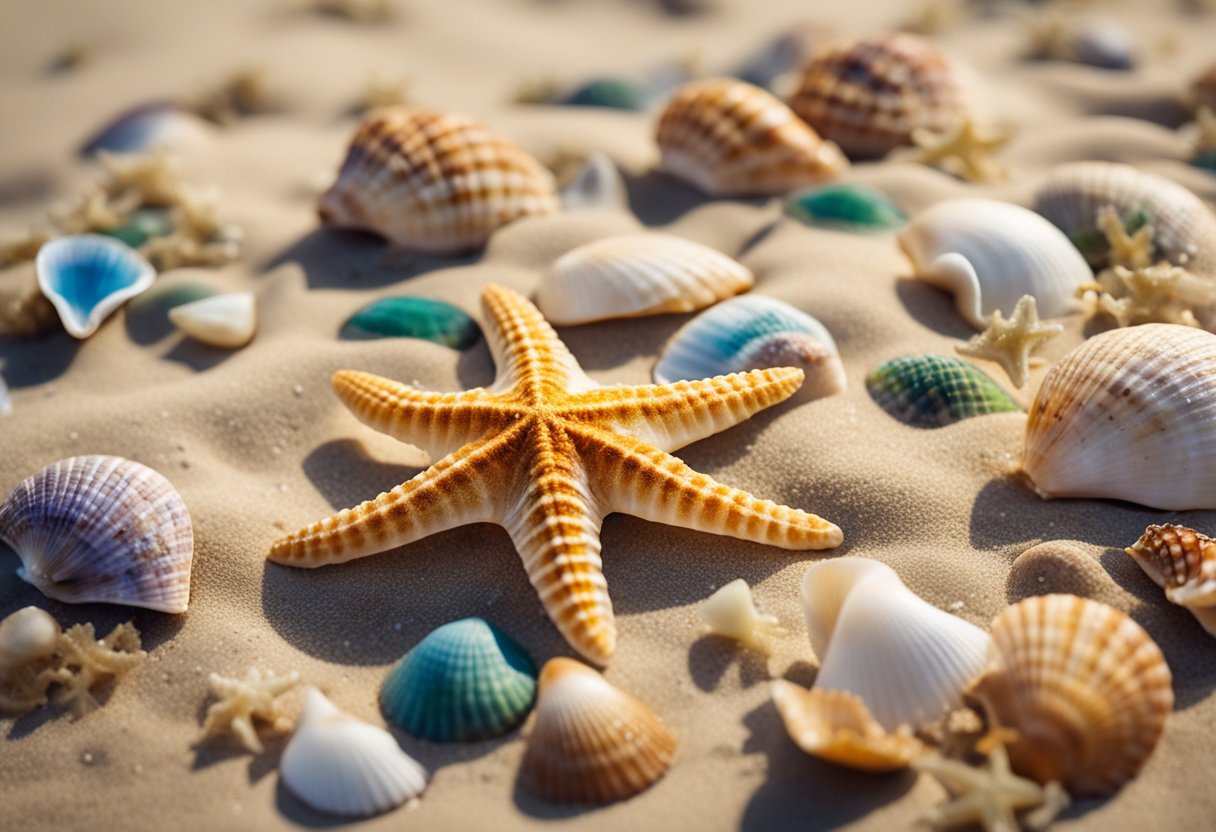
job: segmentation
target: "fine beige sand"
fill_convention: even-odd
[[[712,14],[671,18],[650,3],[411,1],[398,21],[372,26],[302,12],[272,0],[193,3],[55,1],[9,7],[0,31],[0,98],[5,104],[0,176],[0,227],[24,226],[97,174],[73,149],[99,124],[129,104],[186,93],[247,63],[263,64],[282,110],[243,121],[183,156],[186,180],[222,187],[224,215],[245,229],[243,258],[222,270],[164,274],[161,285],[192,281],[257,293],[262,325],[251,347],[224,353],[181,340],[153,303],[125,309],[82,344],[64,334],[0,343],[0,370],[12,389],[13,414],[0,418],[0,495],[44,465],[72,454],[119,454],[156,467],[180,490],[194,517],[196,544],[190,611],[181,616],[51,601],[16,578],[17,556],[0,547],[0,615],[37,603],[66,624],[92,620],[102,632],[131,617],[143,633],[149,659],[115,686],[103,708],[76,723],[53,707],[0,723],[0,828],[30,830],[272,829],[330,825],[285,794],[276,772],[282,737],[257,758],[224,741],[197,746],[210,672],[237,675],[250,666],[298,672],[353,714],[382,725],[376,694],[387,667],[438,624],[470,615],[486,616],[520,641],[538,662],[570,651],[544,615],[505,532],[492,526],[463,527],[360,562],[308,572],[266,564],[264,556],[277,535],[368,498],[414,475],[426,457],[357,423],[328,387],[332,371],[362,369],[441,391],[489,384],[495,371],[484,342],[463,353],[416,340],[341,341],[336,334],[346,316],[373,299],[402,293],[447,299],[479,317],[479,287],[493,281],[529,293],[552,260],[578,244],[647,225],[708,244],[741,260],[757,274],[756,292],[786,300],[815,315],[833,332],[848,371],[848,393],[801,406],[780,405],[680,453],[690,465],[738,488],[828,517],[844,529],[845,545],[827,554],[788,552],[612,515],[603,525],[603,562],[618,617],[619,647],[607,678],[654,706],[682,740],[673,768],[657,786],[625,803],[583,811],[539,803],[516,785],[523,744],[519,731],[492,742],[436,746],[396,732],[404,748],[434,773],[419,805],[359,824],[364,829],[906,829],[944,796],[937,782],[908,773],[868,777],[810,759],[789,741],[769,700],[769,679],[812,683],[815,669],[798,606],[798,584],[808,563],[843,553],[885,561],[925,598],[983,627],[1030,582],[1009,579],[1014,557],[1041,540],[1075,540],[1110,576],[1100,595],[1131,613],[1161,645],[1175,676],[1176,711],[1144,772],[1110,800],[1077,802],[1058,827],[1095,830],[1206,828],[1216,814],[1212,733],[1216,720],[1216,644],[1121,552],[1149,523],[1175,520],[1216,530],[1216,512],[1164,513],[1102,500],[1042,502],[1014,479],[1025,417],[1002,413],[931,431],[905,427],[880,410],[865,392],[864,373],[884,359],[913,352],[946,352],[971,333],[946,295],[915,282],[893,239],[812,230],[783,218],[775,200],[712,200],[654,172],[653,115],[511,105],[519,84],[548,75],[572,84],[594,74],[640,74],[696,52],[705,71],[724,71],[785,27],[809,16],[848,35],[886,29],[907,14],[900,4],[720,3]],[[366,236],[318,230],[313,210],[317,186],[336,169],[355,122],[346,112],[370,75],[411,74],[413,101],[476,115],[548,162],[564,151],[604,150],[626,169],[633,214],[572,214],[520,222],[498,232],[485,251],[462,259],[413,255]],[[937,36],[987,81],[986,107],[1019,131],[1005,153],[1010,183],[977,187],[902,161],[858,166],[849,177],[885,188],[909,213],[962,193],[1025,201],[1036,179],[1056,163],[1090,158],[1132,162],[1216,199],[1216,177],[1188,166],[1179,95],[1189,77],[1212,57],[1216,19],[1150,3],[1093,5],[1093,10],[1133,26],[1143,51],[1134,74],[1019,59],[1025,33],[1006,15],[972,14]],[[669,315],[558,330],[591,377],[605,383],[645,384],[661,345],[690,316]],[[741,576],[787,629],[767,659],[700,632],[695,610],[716,587]],[[49,73],[45,65],[70,42],[91,43],[93,58],[73,72]],[[1083,339],[1079,316],[1047,351],[1054,360]]]

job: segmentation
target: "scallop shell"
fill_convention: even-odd
[[[554,213],[560,206],[551,174],[519,147],[466,117],[427,110],[398,107],[373,111],[357,129],[335,185],[321,198],[319,210],[322,221],[334,226],[375,232],[402,246],[425,252],[459,253],[483,246],[496,229],[521,217]]]
[[[648,788],[667,772],[675,752],[677,739],[648,706],[613,686],[595,670],[575,660],[559,657],[550,660],[541,671],[536,712],[520,773],[527,787],[544,798],[559,803],[598,804],[628,798]]]
[[[960,199],[940,203],[920,214],[897,236],[901,247],[912,262],[918,278],[954,294],[957,311],[977,329],[984,329],[992,312],[999,309],[1008,318],[1022,295],[1034,296],[1039,313],[1047,319],[1080,310],[1077,289],[1094,279],[1090,268],[1063,233],[1032,211],[1009,203],[980,199]]]
[[[710,633],[739,641],[748,646],[759,648],[764,637],[778,629],[778,621],[775,616],[760,614],[756,607],[750,588],[744,579],[739,578],[726,584],[713,593],[700,607],[698,614]]]
[[[924,601],[906,587],[893,569],[879,562],[857,557],[843,557],[811,566],[805,572],[801,587],[802,606],[812,647],[822,662],[815,687],[835,691],[845,691],[858,696],[885,730],[894,732],[902,725],[920,725],[938,718],[947,708],[958,702],[966,685],[983,669],[989,637],[979,628]]]
[[[1170,671],[1159,648],[1143,629],[1122,612],[1103,604],[1065,594],[1032,597],[1006,609],[993,622],[989,669],[971,689],[983,702],[992,721],[1017,733],[1007,750],[1015,771],[1044,784],[1056,779],[1073,794],[1100,795],[1112,792],[1137,773],[1158,742],[1174,701]]]
[[[48,612],[33,606],[27,606],[5,617],[0,623],[0,675],[19,667],[50,656],[57,646],[61,632],[60,626]]]
[[[911,426],[925,428],[940,427],[975,416],[1020,410],[1012,398],[992,379],[972,364],[951,356],[925,355],[909,355],[888,360],[871,371],[866,378],[867,389],[877,404],[894,417]]]
[[[410,733],[436,742],[475,741],[505,734],[523,721],[531,708],[536,694],[535,665],[521,647],[493,625],[479,618],[470,618],[444,624],[421,641],[390,670],[381,687],[380,704],[387,718]]]
[[[835,142],[850,159],[880,157],[898,146],[912,144],[912,133],[919,128],[934,133],[946,133],[961,124],[968,112],[966,88],[956,67],[931,42],[911,34],[885,33],[858,40],[820,52],[803,69],[798,88],[788,101],[792,110],[825,138]]]
[[[697,310],[749,289],[755,281],[750,270],[723,254],[704,245],[667,234],[644,233],[602,239],[576,248],[562,256],[541,279],[537,292],[537,305],[550,322],[561,325],[585,323],[605,319]]]
[[[1060,228],[1094,266],[1106,266],[1108,247],[1106,238],[1097,226],[1097,215],[1102,207],[1113,206],[1131,233],[1147,223],[1154,228],[1153,241],[1157,255],[1196,274],[1216,278],[1216,215],[1196,196],[1184,187],[1162,177],[1140,171],[1129,165],[1105,162],[1088,161],[1062,165],[1052,170],[1035,192],[1034,209]]]
[[[75,456],[50,465],[20,483],[0,506],[0,537],[14,549],[23,563],[17,574],[51,598],[68,603],[104,602],[176,613],[187,611],[193,548],[191,518],[180,496],[163,476],[144,465],[114,456]]]
[[[844,369],[834,341],[826,328],[815,318],[782,301],[757,295],[747,295],[728,300],[714,306],[683,326],[667,343],[653,371],[656,382],[666,384],[681,380],[693,380],[757,369],[792,366],[803,369],[807,379],[796,394],[803,402],[843,392],[847,385]]]
[[[126,301],[149,288],[156,278],[156,269],[137,252],[123,242],[102,235],[87,234],[57,238],[42,246],[35,260],[38,284],[42,292],[53,304],[66,330],[76,339],[84,339],[93,334],[107,317]]]
[[[1125,550],[1154,582],[1163,588],[1168,600],[1188,608],[1209,634],[1216,636],[1216,540],[1187,527],[1175,524],[1149,525],[1137,542]]]
[[[426,787],[427,773],[422,766],[403,751],[388,732],[343,712],[315,688],[308,688],[298,726],[284,750],[279,766],[282,784],[303,803],[324,814],[349,818],[361,818],[384,812],[420,795]]]
[[[1021,464],[1041,497],[1100,497],[1120,499],[1159,509],[1216,508],[1216,445],[1212,441],[1212,426],[1216,421],[1216,335],[1190,327],[1166,324],[1148,324],[1099,333],[1068,354],[1047,373],[1030,408]]]
[[[807,690],[780,678],[772,683],[771,695],[789,735],[802,750],[813,756],[847,767],[870,772],[888,772],[904,768],[925,751],[923,744],[918,741],[906,725],[891,734],[875,721],[861,699],[845,691],[816,689]]]
[[[196,340],[209,346],[225,349],[235,349],[247,345],[255,335],[257,323],[255,298],[251,292],[239,292],[218,295],[194,301],[171,308],[168,312],[169,318],[177,327]]]
[[[124,111],[102,127],[81,146],[79,154],[89,156],[103,151],[124,154],[146,153],[165,146],[181,147],[196,144],[207,139],[213,133],[206,122],[178,104],[170,101],[154,101]]]

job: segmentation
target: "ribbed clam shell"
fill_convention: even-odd
[[[927,428],[944,426],[971,417],[993,413],[1018,411],[1019,407],[999,385],[975,366],[952,356],[924,355],[909,355],[888,360],[871,371],[866,378],[867,390],[878,405],[894,417],[911,426]]]
[[[646,789],[665,774],[674,756],[677,740],[647,705],[614,687],[595,670],[572,659],[559,657],[550,660],[541,671],[536,712],[521,769],[521,778],[528,788],[544,798],[559,803],[597,804],[628,798]]]
[[[84,339],[93,334],[107,317],[126,301],[149,288],[155,280],[156,272],[153,266],[136,251],[121,241],[101,235],[86,234],[58,238],[42,246],[36,258],[37,279],[41,291],[53,304],[66,330],[75,338]]]
[[[197,143],[208,138],[212,131],[204,121],[180,105],[169,101],[155,101],[125,110],[102,127],[80,147],[81,155],[92,155],[101,151],[126,154],[144,153],[163,147],[181,147]]]
[[[798,88],[788,102],[793,111],[825,138],[836,143],[850,159],[880,157],[896,147],[912,143],[911,135],[917,128],[943,134],[963,122],[968,110],[966,89],[955,66],[931,43],[915,35],[885,32],[819,52],[803,69]]]
[[[1216,508],[1216,368],[1216,335],[1195,328],[1166,324],[1149,324],[1099,333],[1068,354],[1047,373],[1029,410],[1021,465],[1041,497],[1105,497],[1125,500],[1160,509]]]
[[[536,668],[522,648],[497,628],[478,617],[447,623],[430,633],[391,669],[381,688],[380,703],[386,717],[413,735],[438,742],[471,741],[502,735],[523,721],[532,706],[536,690]]]
[[[562,325],[583,323],[605,319],[697,310],[749,289],[755,281],[750,270],[720,252],[695,242],[667,234],[644,233],[603,239],[579,247],[563,255],[541,279],[537,292],[537,306],[550,322]]]
[[[1149,525],[1137,542],[1125,550],[1154,582],[1163,588],[1168,600],[1188,608],[1210,634],[1216,636],[1216,540],[1187,527],[1175,524]]]
[[[822,664],[815,683],[817,688],[850,692],[860,698],[876,720],[887,731],[896,731],[902,724],[916,726],[934,720],[959,699],[964,688],[983,668],[989,638],[981,629],[926,602],[909,590],[889,566],[865,558],[843,557],[808,567],[801,583],[801,599],[811,645]]]
[[[836,145],[825,141],[770,92],[735,79],[696,80],[680,88],[670,100],[658,123],[657,139],[662,155],[661,168],[714,196],[751,196],[783,194],[795,188],[833,178],[849,164]]]
[[[213,347],[225,349],[236,349],[246,345],[255,337],[257,322],[255,297],[250,291],[218,295],[194,301],[171,308],[168,313],[169,318],[177,327],[196,340]]]
[[[676,332],[666,345],[653,371],[656,382],[663,384],[681,380],[693,380],[757,369],[790,366],[804,370],[806,379],[796,396],[805,401],[841,393],[847,384],[843,367],[835,343],[827,329],[815,318],[780,300],[757,295],[745,295],[719,303],[699,315]]]
[[[1066,164],[1053,169],[1035,192],[1034,209],[1061,229],[1094,266],[1106,265],[1108,250],[1106,238],[1097,227],[1097,215],[1103,207],[1112,205],[1132,232],[1146,224],[1152,224],[1155,255],[1203,276],[1216,277],[1216,216],[1199,198],[1184,187],[1162,177],[1141,171],[1129,165],[1107,162],[1087,161]]]
[[[483,246],[496,229],[521,217],[552,213],[560,209],[552,175],[518,146],[468,118],[435,111],[397,107],[378,110],[369,115],[356,131],[335,185],[321,198],[319,210],[323,221],[334,226],[375,232],[404,247],[427,252],[456,253]]]
[[[14,549],[24,564],[17,573],[49,597],[69,603],[104,602],[178,613],[187,611],[193,548],[192,521],[181,497],[161,474],[139,463],[115,456],[75,456],[50,465],[20,483],[0,506],[0,537]]]
[[[751,590],[745,580],[740,578],[726,584],[713,593],[699,608],[698,616],[712,634],[737,640],[749,646],[757,647],[761,645],[763,636],[777,627],[778,621],[774,616],[761,614],[756,608]]]
[[[1039,782],[1060,781],[1072,794],[1097,795],[1112,792],[1136,774],[1156,745],[1174,701],[1171,675],[1162,653],[1145,631],[1125,614],[1101,603],[1066,594],[1032,597],[1006,609],[993,622],[989,669],[972,688],[996,723],[1017,732],[1008,749],[1014,770]]]
[[[42,609],[32,606],[27,606],[5,617],[0,623],[0,675],[10,670],[51,655],[59,640],[61,629],[55,619]]]
[[[1011,316],[1019,299],[1026,294],[1035,297],[1039,314],[1047,319],[1079,310],[1078,287],[1094,279],[1090,268],[1063,233],[1034,212],[1010,203],[980,199],[960,199],[940,203],[919,214],[897,235],[901,247],[912,262],[917,277],[954,294],[957,311],[977,329],[983,329],[994,309]]]
[[[394,808],[421,794],[426,787],[427,773],[423,767],[403,751],[388,732],[343,712],[313,687],[306,692],[303,711],[298,726],[284,750],[280,764],[280,775],[284,786],[305,804],[324,814],[352,818],[366,817]]]

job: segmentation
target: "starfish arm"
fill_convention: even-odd
[[[827,549],[841,545],[844,536],[837,526],[813,514],[757,498],[746,492],[718,483],[708,476],[695,472],[679,459],[640,441],[588,427],[578,429],[576,442],[609,511],[618,511],[649,520],[789,549]]]
[[[405,483],[362,504],[315,523],[275,542],[268,556],[270,560],[292,566],[311,568],[373,555],[464,524],[495,521],[500,515],[502,482],[511,479],[522,429],[517,428],[492,437],[471,443],[452,453]]]
[[[596,388],[596,383],[586,376],[572,355],[534,305],[522,297],[501,287],[490,285],[484,288],[482,299],[486,320],[487,338],[498,372],[492,391],[514,390],[530,403],[553,399],[569,393],[577,393]]]
[[[665,451],[673,451],[742,422],[759,411],[783,401],[797,391],[805,376],[801,369],[783,367],[738,373],[695,381],[679,381],[670,384],[597,389],[572,397],[562,411],[565,416],[580,421],[593,421],[599,426],[623,433]]]

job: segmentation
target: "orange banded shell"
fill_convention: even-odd
[[[1187,607],[1210,634],[1216,636],[1216,540],[1187,527],[1175,524],[1149,525],[1138,541],[1125,550],[1154,582],[1163,588],[1168,601]]]

